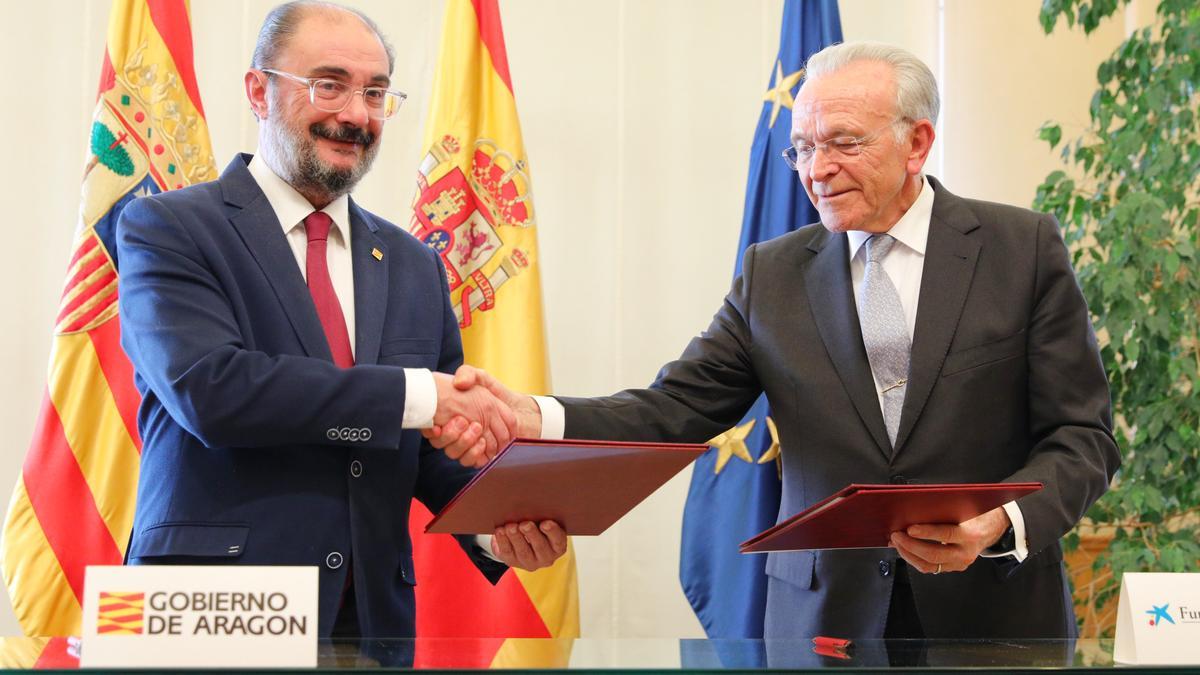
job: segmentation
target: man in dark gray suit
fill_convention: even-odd
[[[484,381],[519,410],[521,435],[703,441],[734,425],[764,391],[781,435],[783,472],[782,520],[851,483],[1044,482],[1044,490],[957,525],[916,525],[892,535],[891,548],[773,553],[768,560],[767,637],[1069,637],[1077,632],[1059,541],[1105,490],[1120,461],[1112,429],[1108,388],[1087,310],[1053,217],[1017,208],[956,197],[922,171],[934,141],[939,104],[936,83],[928,68],[911,54],[887,45],[851,42],[814,54],[793,108],[792,146],[786,154],[821,216],[821,222],[747,249],[740,274],[711,324],[648,388],[596,399],[532,399],[507,392],[484,373],[460,371],[461,386]],[[439,446],[470,445],[477,438],[458,421],[429,434]]]

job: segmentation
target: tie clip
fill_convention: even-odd
[[[378,261],[382,261],[383,257],[383,253],[377,248],[372,248],[371,255]]]
[[[901,379],[894,384],[887,387],[881,390],[880,393],[881,395],[886,393],[894,389],[901,387],[905,385],[908,379]]]

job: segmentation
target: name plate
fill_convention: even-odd
[[[82,667],[313,667],[317,666],[318,569],[314,567],[190,566],[90,566],[86,569],[83,609]]]
[[[1126,664],[1170,665],[1185,664],[1200,665],[1200,573],[1125,573],[1123,577],[1119,602],[1113,661]]]

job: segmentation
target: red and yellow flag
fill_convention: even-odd
[[[135,423],[139,397],[133,383],[132,368],[119,344],[115,226],[122,208],[133,199],[216,177],[207,128],[194,73],[188,2],[184,0],[113,0],[97,103],[89,135],[89,159],[84,172],[80,216],[57,318],[46,389],[33,438],[4,523],[2,548],[3,572],[17,619],[26,635],[61,636],[79,633],[85,566],[92,564],[121,564],[128,543],[133,519],[141,443]]]
[[[517,115],[497,0],[448,0],[424,143],[428,151],[420,167],[411,232],[437,251],[445,262],[454,308],[462,330],[466,361],[489,371],[516,391],[547,393],[549,380],[545,346],[536,224],[529,170]],[[423,637],[577,637],[579,632],[577,581],[573,549],[552,567],[531,574],[516,569],[493,588],[472,568],[449,537],[420,535],[429,517],[427,512],[414,515],[413,528],[417,549],[417,634]],[[504,649],[481,665],[506,662]]]

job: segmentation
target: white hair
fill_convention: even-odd
[[[927,119],[936,127],[940,106],[940,99],[936,79],[926,64],[910,52],[886,43],[859,41],[831,45],[812,55],[806,63],[805,81],[825,76],[856,62],[875,61],[892,65],[896,83],[896,109],[898,116],[912,121]]]

